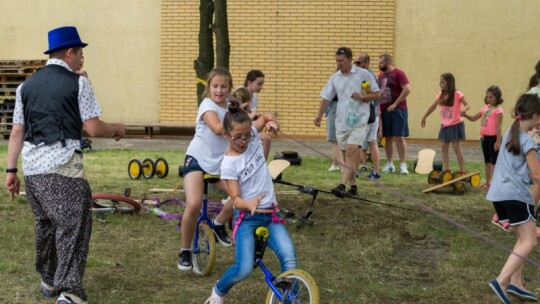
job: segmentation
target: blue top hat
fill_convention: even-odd
[[[48,32],[48,39],[49,49],[43,53],[46,54],[50,54],[56,51],[67,48],[74,47],[84,47],[88,45],[82,42],[76,28],[72,26],[66,26],[64,27],[57,28]]]

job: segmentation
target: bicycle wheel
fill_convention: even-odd
[[[198,228],[198,243],[196,247],[194,243],[192,243],[192,248],[198,247],[198,250],[193,249],[192,256],[193,270],[196,274],[204,276],[208,276],[212,271],[215,263],[216,249],[216,243],[214,235],[211,229],[207,224],[201,223]],[[195,237],[193,241],[195,241]]]
[[[128,197],[107,193],[96,193],[92,195],[92,199],[95,205],[99,207],[106,208],[115,208],[116,212],[123,213],[138,213],[141,208],[140,204]]]
[[[288,295],[283,301],[279,301],[278,297],[274,293],[272,289],[270,289],[267,295],[266,302],[267,304],[274,303],[304,303],[319,304],[319,291],[315,281],[307,272],[299,269],[291,269],[279,275],[276,279],[282,281],[276,285],[283,295]]]

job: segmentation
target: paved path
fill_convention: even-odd
[[[133,138],[125,138],[117,142],[111,139],[95,138],[91,139],[93,147],[99,149],[128,149],[159,150],[180,150],[185,151],[191,139],[190,137],[177,137],[165,139],[155,138],[151,139]],[[287,150],[298,151],[300,155],[321,156],[321,154],[331,157],[332,153],[330,144],[323,140],[312,140],[272,139],[271,155]],[[467,142],[462,148],[464,155],[466,161],[479,162],[483,162],[483,155],[479,146],[474,144],[474,142]],[[414,160],[417,156],[419,150],[426,148],[431,148],[437,151],[436,160],[440,160],[440,147],[436,142],[432,144],[408,144],[407,151],[407,156],[408,160]],[[455,155],[450,147],[450,159],[455,161]],[[381,148],[381,159],[386,159],[384,148]],[[7,145],[7,140],[0,140],[0,145]]]

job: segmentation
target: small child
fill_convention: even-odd
[[[245,111],[241,110],[236,100],[230,100],[229,110],[224,119],[225,136],[228,143],[228,148],[221,165],[221,179],[225,180],[235,209],[234,229],[233,236],[235,240],[235,264],[226,271],[213,288],[211,295],[205,303],[223,303],[223,298],[233,286],[246,278],[253,272],[255,251],[255,229],[260,226],[269,228],[268,247],[275,252],[280,262],[282,272],[296,268],[297,262],[295,250],[287,231],[278,215],[278,209],[272,181],[262,150],[262,145],[256,130],[252,125],[251,120]]]
[[[426,125],[426,118],[434,111],[437,106],[440,106],[441,122],[441,127],[438,138],[442,143],[441,148],[441,152],[443,160],[444,170],[451,172],[449,158],[449,145],[451,142],[459,165],[459,171],[461,175],[465,174],[463,154],[461,150],[460,142],[465,140],[465,128],[463,120],[461,116],[462,108],[463,104],[465,107],[465,112],[469,109],[468,105],[463,94],[456,89],[454,76],[450,73],[445,73],[440,76],[440,83],[441,91],[436,96],[435,101],[428,109],[421,121],[421,126],[423,129]]]
[[[501,222],[510,222],[517,239],[512,252],[509,256],[498,277],[490,281],[489,285],[503,303],[511,303],[506,293],[510,293],[521,300],[537,301],[538,297],[523,287],[522,274],[525,260],[537,244],[536,229],[536,220],[534,213],[539,197],[538,188],[540,184],[540,167],[537,160],[537,146],[535,142],[527,133],[535,128],[540,122],[540,98],[534,94],[524,94],[518,99],[514,111],[515,120],[510,128],[503,136],[501,143],[501,149],[498,156],[499,160],[494,172],[492,184],[487,194],[486,199],[493,202],[494,208]],[[529,188],[529,175],[534,180],[532,195]]]
[[[495,166],[499,150],[502,137],[502,124],[504,111],[500,105],[503,103],[502,92],[498,86],[491,86],[486,90],[486,95],[484,100],[485,104],[478,113],[472,116],[468,115],[464,110],[461,115],[471,121],[475,121],[482,118],[480,136],[481,147],[484,155],[485,169],[486,183],[481,187],[486,190],[489,189]]]

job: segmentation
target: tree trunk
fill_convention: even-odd
[[[199,9],[200,13],[200,26],[198,38],[199,46],[199,53],[197,58],[194,62],[194,68],[198,79],[205,79],[206,75],[214,68],[214,55],[213,40],[212,25],[214,10],[214,2],[211,0],[200,0],[200,5]],[[200,105],[205,87],[200,81],[197,81],[197,93],[198,105]]]
[[[227,0],[215,0],[215,25],[214,23],[213,28],[216,38],[216,52],[217,62],[216,66],[229,68],[229,63],[230,47],[228,31],[227,4]]]

